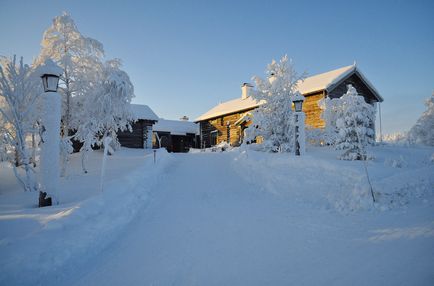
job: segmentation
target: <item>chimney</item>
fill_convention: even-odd
[[[190,119],[188,117],[184,115],[184,116],[179,119],[182,121],[187,121]]]
[[[270,84],[274,84],[272,83],[276,80],[276,76],[274,72],[271,72],[269,77],[268,80]]]
[[[242,93],[242,99],[247,99],[245,98],[249,97],[250,90],[252,87],[252,85],[248,83],[243,83],[241,87]]]

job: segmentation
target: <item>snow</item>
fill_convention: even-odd
[[[354,71],[356,67],[353,64],[348,66],[342,67],[334,70],[308,77],[302,82],[298,86],[298,91],[304,95],[327,89],[329,87]]]
[[[375,88],[366,78],[361,72],[359,68],[354,65],[350,65],[306,78],[303,81],[299,82],[297,90],[304,95],[310,94],[318,91],[331,89],[334,85],[352,73],[356,71],[373,91],[377,95],[379,100],[383,101],[377,90]],[[264,102],[258,102],[249,97],[245,99],[239,98],[222,103],[221,103],[195,119],[195,121],[201,121],[227,114],[255,108],[262,104]]]
[[[63,73],[63,69],[60,67],[50,59],[47,59],[42,66],[39,66],[37,70],[38,75],[41,76],[48,74],[51,75],[55,75],[59,76]]]
[[[169,132],[173,135],[186,135],[187,133],[194,134],[199,134],[199,127],[197,123],[192,122],[188,121],[176,120],[168,120],[159,118],[157,123],[153,125],[153,131],[160,132]]]
[[[160,119],[159,118],[149,106],[141,104],[131,104],[131,108],[133,113],[137,119],[148,120],[152,120],[157,121]]]
[[[11,169],[3,163],[0,175],[0,248],[1,255],[0,260],[0,285],[33,285],[44,284],[41,277],[56,273],[65,263],[88,259],[99,252],[120,236],[124,227],[148,201],[155,181],[169,162],[166,151],[157,151],[157,163],[153,164],[153,155],[140,150],[122,149],[107,159],[104,192],[100,192],[99,183],[102,152],[96,151],[90,153],[89,174],[83,175],[80,166],[80,154],[74,154],[68,177],[61,180],[60,204],[53,207],[37,208],[38,193],[23,192],[18,190],[12,179]]]
[[[139,150],[124,149],[108,158],[106,175],[108,179],[104,193],[99,192],[98,181],[102,154],[98,150],[90,154],[89,174],[83,175],[80,170],[79,153],[73,156],[70,176],[62,180],[62,205],[46,208],[34,208],[38,194],[22,191],[14,184],[10,168],[2,164],[0,178],[0,285],[299,285],[433,285],[432,266],[434,262],[434,165],[431,160],[434,147],[404,147],[384,145],[369,148],[375,159],[367,164],[378,203],[374,205],[371,200],[362,163],[358,161],[342,161],[336,159],[338,152],[328,147],[307,147],[306,156],[296,157],[289,154],[256,152],[244,146],[223,152],[199,152],[183,154],[157,153],[157,164],[152,163],[152,155]],[[406,161],[398,168],[384,163],[394,160]]]
[[[47,92],[42,95],[43,101],[43,109],[44,111],[42,119],[42,124],[44,128],[42,135],[40,163],[41,166],[40,171],[42,190],[47,193],[49,197],[52,197],[54,203],[59,200],[59,196],[57,190],[59,186],[60,168],[59,160],[60,156],[60,136],[59,136],[61,128],[60,124],[61,112],[61,95],[56,92]]]
[[[239,98],[235,99],[225,102],[221,103],[195,119],[196,122],[212,118],[217,117],[221,115],[228,114],[245,110],[249,110],[257,107],[263,103],[258,102],[251,97],[244,98],[246,99]]]

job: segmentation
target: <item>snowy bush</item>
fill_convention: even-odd
[[[427,110],[423,113],[416,123],[409,132],[409,139],[417,143],[418,143],[430,146],[434,146],[434,92],[432,96],[425,101],[425,105],[427,106]]]
[[[306,138],[306,142],[313,146],[324,146],[325,144],[325,132],[323,129],[317,128],[311,128],[307,127],[305,131]]]
[[[256,85],[256,89],[252,93],[252,97],[258,101],[262,101],[265,103],[253,112],[253,120],[252,124],[246,131],[247,141],[253,141],[258,137],[262,137],[263,141],[261,146],[264,151],[279,152],[291,152],[294,148],[294,113],[292,110],[292,99],[296,96],[301,96],[297,89],[297,83],[304,79],[304,75],[298,75],[295,70],[292,63],[285,54],[279,62],[273,61],[268,65],[266,70],[267,78],[265,79],[255,76],[253,79]]]
[[[374,136],[373,123],[375,120],[375,110],[373,106],[365,102],[364,98],[358,94],[354,86],[348,85],[348,91],[341,98],[332,100],[332,101],[337,100],[339,106],[336,113],[336,127],[338,131],[335,148],[339,150],[345,150],[339,158],[345,160],[364,160],[367,158],[366,149],[366,145],[374,143]]]
[[[401,154],[397,159],[388,158],[385,160],[384,165],[389,166],[395,168],[402,168],[407,166],[408,164],[407,162]]]

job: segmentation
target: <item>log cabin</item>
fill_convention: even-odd
[[[307,127],[316,128],[325,128],[325,121],[321,118],[322,110],[318,104],[320,100],[327,97],[332,98],[337,98],[342,96],[347,90],[347,85],[351,84],[357,89],[358,93],[364,97],[366,102],[372,104],[383,101],[383,99],[375,88],[361,72],[355,64],[312,76],[307,78],[298,85],[298,90],[305,98],[303,106],[303,111],[306,115],[305,123]],[[218,104],[194,120],[199,124],[201,147],[206,148],[225,142],[233,146],[238,146],[243,142],[244,131],[251,123],[251,112],[264,102],[258,102],[249,95],[249,91],[252,87],[249,83],[244,83],[241,87],[241,96],[242,97]]]
[[[131,124],[132,128],[131,133],[129,130],[123,131],[118,131],[117,135],[119,142],[123,147],[133,148],[137,148],[152,149],[152,128],[154,124],[158,121],[158,117],[152,110],[149,106],[145,105],[137,104],[131,104],[132,111],[136,118],[136,121]]]
[[[157,123],[153,127],[153,148],[166,148],[168,152],[188,152],[190,148],[199,148],[199,129],[197,124],[188,120],[188,118],[184,116],[181,120],[173,120],[159,119]]]

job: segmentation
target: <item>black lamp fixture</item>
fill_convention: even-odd
[[[44,91],[45,92],[57,92],[58,88],[59,78],[63,71],[57,64],[50,59],[47,59],[43,65],[38,68],[39,70],[39,74],[42,80]]]
[[[293,101],[295,109],[295,112],[301,112],[302,110],[302,106],[304,101],[304,97],[302,95],[298,95],[294,97],[292,101]]]
[[[57,92],[59,79],[59,75],[53,74],[45,73],[41,75],[41,77],[43,84],[44,92]]]

